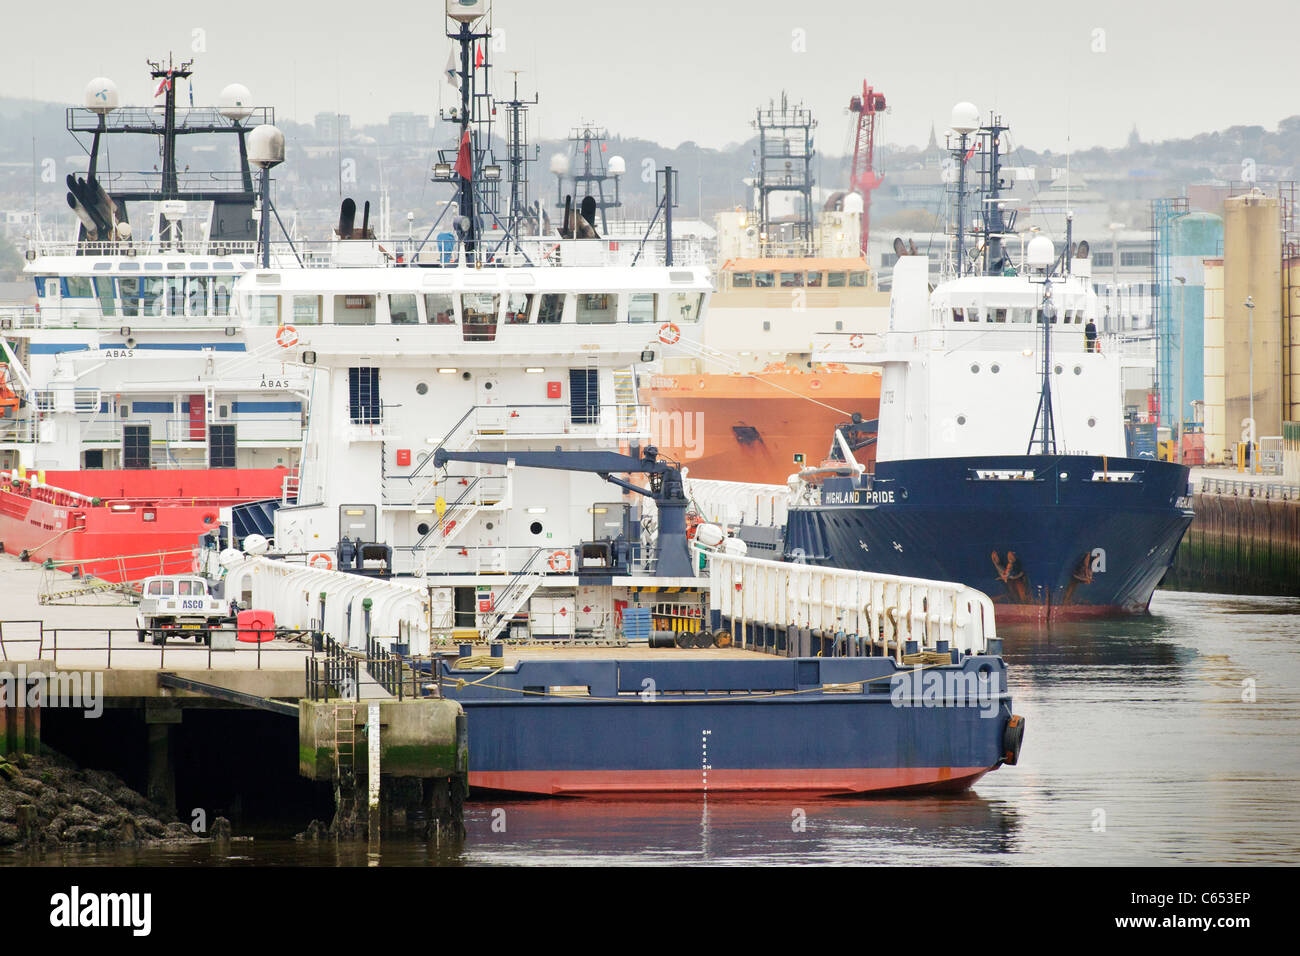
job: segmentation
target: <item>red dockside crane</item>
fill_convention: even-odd
[[[851,98],[849,106],[850,113],[855,115],[853,160],[850,172],[850,190],[861,196],[863,203],[861,226],[861,248],[865,255],[868,247],[871,192],[881,184],[883,176],[874,170],[874,143],[876,131],[877,116],[886,110],[886,102],[883,94],[876,92],[864,79],[862,96],[855,95]]]

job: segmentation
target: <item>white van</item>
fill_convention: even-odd
[[[210,638],[207,628],[224,624],[228,615],[226,604],[210,595],[206,580],[196,575],[166,575],[147,578],[142,585],[141,598],[137,613],[138,640],[142,642],[151,637],[155,644],[162,644],[166,636],[190,637],[207,644]],[[166,633],[163,629],[177,633]]]

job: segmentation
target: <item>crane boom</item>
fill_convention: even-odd
[[[850,99],[849,110],[854,116],[854,147],[852,164],[850,172],[850,189],[862,198],[861,235],[860,241],[863,254],[867,253],[869,234],[871,192],[881,184],[884,177],[875,170],[874,152],[877,118],[887,108],[884,95],[875,91],[864,79],[862,96],[855,95]]]

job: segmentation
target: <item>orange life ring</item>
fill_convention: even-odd
[[[680,330],[678,326],[673,323],[669,322],[661,325],[658,330],[658,340],[665,345],[675,345],[680,339]]]
[[[286,325],[278,327],[276,335],[276,342],[283,348],[291,348],[299,342],[299,337],[295,327],[291,325]]]
[[[570,571],[572,567],[571,555],[568,551],[559,550],[551,553],[548,559],[548,565],[553,572],[566,573]]]
[[[329,570],[333,569],[333,561],[329,554],[322,552],[318,552],[310,556],[308,561],[308,565],[315,568]]]
[[[849,344],[851,348],[858,349],[864,345],[865,341],[865,336],[860,333],[854,333],[849,338]]]

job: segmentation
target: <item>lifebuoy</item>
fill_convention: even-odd
[[[865,341],[865,336],[860,333],[855,333],[849,337],[849,344],[851,348],[858,349],[864,345]]]
[[[548,565],[552,571],[563,573],[569,572],[572,567],[571,554],[567,551],[559,550],[551,553],[548,559]]]
[[[310,556],[308,561],[308,565],[315,568],[329,570],[333,569],[333,561],[329,554],[322,552],[318,552]]]
[[[675,345],[680,339],[680,328],[672,322],[661,324],[658,330],[658,340],[662,343],[668,345]]]
[[[291,348],[299,342],[299,337],[295,327],[291,325],[285,325],[278,328],[276,335],[276,342],[283,348]]]

